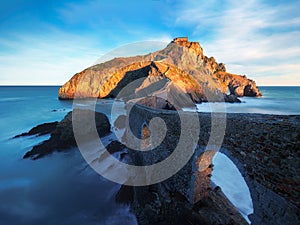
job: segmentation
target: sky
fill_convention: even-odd
[[[238,74],[245,74],[260,86],[275,85],[279,86],[288,85],[295,86],[300,84],[300,0],[250,0],[246,1],[234,0],[128,0],[83,0],[79,1],[59,0],[14,0],[6,1],[2,0],[0,4],[0,85],[62,85],[76,73],[96,63],[109,52],[119,50],[126,56],[139,52],[137,48],[145,41],[149,41],[146,49],[141,48],[140,52],[160,49],[175,37],[188,35],[190,40],[200,42],[206,56],[214,56],[218,62],[226,63],[227,71]]]

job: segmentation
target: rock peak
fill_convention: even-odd
[[[203,59],[204,57],[203,51],[202,47],[201,47],[199,42],[191,42],[188,40],[188,36],[184,37],[178,37],[174,38],[172,42],[170,43],[176,44],[176,45],[184,47],[190,50],[195,54],[201,58],[199,59]]]
[[[188,40],[188,36],[184,37],[178,37],[173,39],[173,42],[178,44],[183,43],[188,43],[189,41]]]

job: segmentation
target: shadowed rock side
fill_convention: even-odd
[[[131,92],[142,92],[144,88],[148,88],[147,93],[150,95],[157,90],[150,91],[149,87],[162,85],[158,83],[161,79],[166,78],[171,82],[181,88],[183,92],[189,94],[194,102],[201,102],[206,101],[207,93],[223,93],[222,97],[226,95],[229,88],[232,95],[239,96],[262,96],[254,81],[250,80],[245,76],[241,76],[227,73],[224,63],[217,63],[213,57],[204,56],[202,48],[198,42],[190,42],[187,40],[182,40],[174,39],[167,47],[162,50],[142,56],[118,58],[90,67],[75,75],[59,89],[59,99],[73,99],[76,91],[76,98],[98,97],[96,98],[115,97],[121,89],[137,78],[144,78],[145,82]],[[233,102],[234,98],[225,98],[225,101]],[[167,85],[160,88],[166,89]]]
[[[29,151],[25,154],[23,158],[37,159],[49,154],[55,151],[62,151],[77,146],[74,136],[72,122],[72,112],[69,112],[64,118],[63,120],[57,123],[55,129],[51,133],[50,139],[47,140],[35,146]],[[100,137],[104,136],[110,133],[110,124],[108,119],[105,114],[96,112],[89,110],[80,110],[80,118],[84,123],[84,118],[87,117],[87,114],[94,113],[95,115],[96,128]],[[87,137],[91,131],[91,127],[83,127],[82,130]],[[44,133],[50,130],[44,130],[40,132]],[[78,108],[74,110],[79,110]]]
[[[180,193],[176,191],[170,191],[168,186],[163,183],[144,187],[134,187],[133,193],[127,186],[125,190],[121,190],[117,196],[117,200],[129,203],[132,203],[132,207],[137,217],[139,224],[146,225],[217,225],[244,225],[248,224],[238,211],[229,201],[223,193],[220,188],[216,188],[213,190],[208,191],[208,195],[195,204],[190,204],[186,198]],[[124,198],[131,195],[132,199]]]
[[[54,122],[46,123],[38,125],[30,130],[30,131],[17,135],[13,138],[23,137],[26,136],[30,136],[35,135],[40,136],[51,133],[52,132],[56,129],[58,122],[56,121]]]

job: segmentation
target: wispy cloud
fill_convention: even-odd
[[[114,46],[142,40],[156,39],[161,36],[167,36],[168,32],[161,28],[161,22],[160,18],[162,13],[160,6],[164,4],[163,1],[156,1],[152,0],[146,1],[124,0],[117,1],[105,0],[97,1],[99,0],[86,0],[78,2],[72,3],[67,3],[62,7],[61,7],[56,10],[59,18],[67,25],[76,29],[84,28],[90,30],[87,32],[94,32],[95,34],[99,34],[99,38],[103,40],[108,45],[114,42]]]
[[[251,78],[257,80],[259,85],[279,84],[284,85],[300,85],[299,67],[300,63],[300,16],[298,11],[300,4],[298,0],[277,1],[253,0],[246,1],[230,0],[212,0],[208,1],[190,0],[152,0],[146,1],[122,0],[118,1],[104,0],[85,0],[73,2],[63,0],[56,4],[45,4],[36,0],[37,7],[33,8],[25,3],[26,16],[22,7],[14,11],[17,15],[5,13],[4,18],[0,23],[0,84],[26,83],[31,84],[61,84],[68,80],[73,74],[95,63],[99,58],[112,49],[110,56],[115,56],[147,53],[152,49],[164,47],[156,44],[143,47],[137,43],[134,48],[125,48],[130,43],[144,41],[168,42],[176,35],[184,35],[188,33],[194,41],[200,41],[208,56],[215,56],[219,62],[226,63],[228,71],[241,74],[247,74]]]
[[[62,84],[68,80],[72,75],[93,64],[101,53],[99,49],[95,48],[90,38],[89,39],[57,31],[51,34],[51,36],[30,36],[14,35],[13,40],[1,39],[1,48],[5,48],[6,51],[0,51],[0,72],[1,76],[0,81],[0,85],[15,84],[51,84],[53,85]]]
[[[92,65],[103,56],[112,51],[109,55],[120,56],[120,54],[129,55],[137,53],[147,53],[146,49],[128,48],[130,49],[119,48],[116,53],[116,47],[126,45],[133,42],[150,40],[159,42],[172,40],[168,33],[163,29],[153,29],[152,22],[159,21],[159,16],[155,14],[159,10],[152,10],[152,7],[156,7],[161,3],[152,1],[144,2],[129,1],[91,0],[85,0],[73,2],[63,0],[58,3],[52,4],[36,1],[34,9],[24,2],[20,7],[4,15],[4,20],[0,22],[0,85],[9,84],[62,84],[68,80],[74,74]],[[13,2],[5,6],[7,10],[14,6]],[[149,46],[148,50],[157,48],[157,46]],[[24,9],[27,14],[24,14]]]
[[[72,75],[88,67],[100,62],[106,61],[115,57],[136,55],[139,54],[145,54],[163,48],[172,37],[166,35],[150,38],[143,42],[127,43],[116,48],[111,48],[102,44],[101,41],[95,39],[94,37],[77,35],[50,28],[48,29],[53,30],[46,35],[26,35],[12,34],[10,39],[0,38],[0,49],[6,49],[0,52],[0,85],[59,85],[63,84],[70,79]]]
[[[248,74],[262,85],[273,85],[277,84],[286,85],[300,85],[300,74],[299,70],[300,60],[300,15],[296,12],[300,7],[299,1],[286,2],[281,4],[268,5],[262,1],[254,0],[243,2],[232,0],[226,1],[206,1],[205,5],[201,4],[196,5],[194,1],[191,6],[191,1],[186,1],[185,9],[177,11],[177,18],[176,23],[180,25],[194,26],[194,31],[193,36],[203,42],[204,49],[206,50],[208,55],[213,55],[220,61],[225,62],[229,71],[242,74]],[[200,36],[210,31],[209,39],[205,40]]]

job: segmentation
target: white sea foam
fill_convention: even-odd
[[[227,156],[222,153],[218,152],[213,160],[214,168],[212,175],[213,175],[211,179],[214,183],[222,188],[222,190],[226,196],[231,202],[240,212],[249,223],[250,223],[248,216],[253,213],[253,207],[252,200],[249,189],[243,177],[235,165]]]

